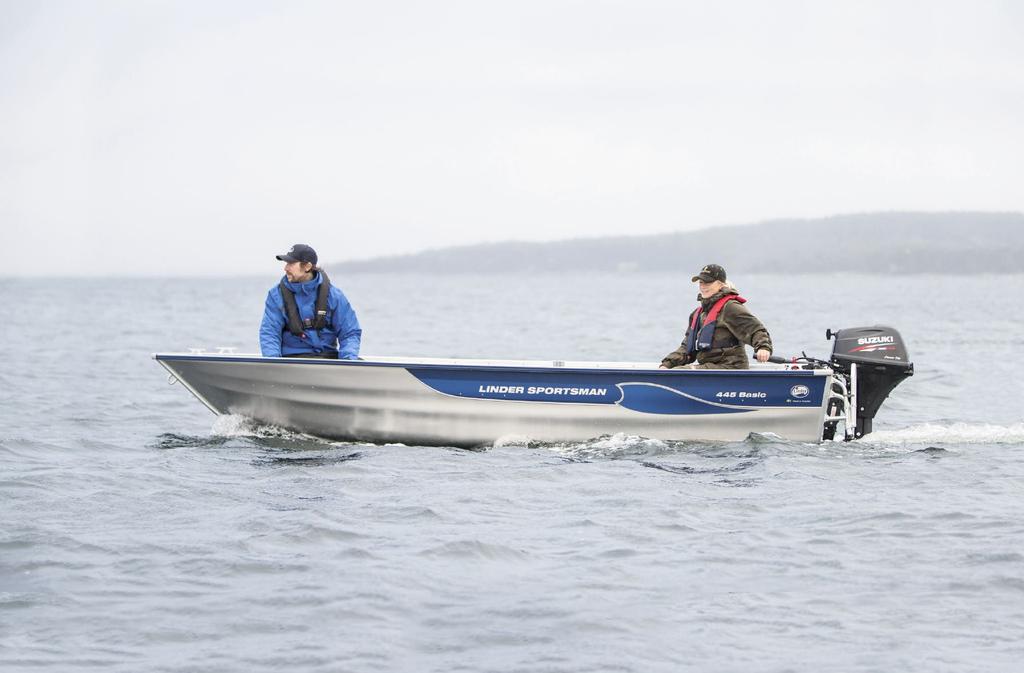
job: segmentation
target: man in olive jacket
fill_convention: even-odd
[[[720,265],[708,264],[692,278],[692,282],[698,282],[700,307],[690,315],[688,327],[681,346],[663,359],[660,368],[673,368],[685,366],[696,369],[745,369],[750,367],[744,346],[751,345],[759,362],[766,362],[772,353],[771,338],[766,328],[744,305],[746,300],[739,296],[735,287],[727,281],[726,271]]]

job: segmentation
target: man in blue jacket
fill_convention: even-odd
[[[284,263],[285,275],[277,286],[268,291],[263,319],[260,329],[260,345],[264,357],[295,357],[357,359],[361,340],[361,330],[356,314],[342,291],[331,284],[326,274],[317,265],[318,257],[313,248],[304,244],[296,244],[286,253],[275,257]]]

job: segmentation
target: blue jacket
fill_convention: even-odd
[[[310,329],[301,337],[296,337],[288,330],[284,303],[278,286],[274,286],[267,294],[264,315],[260,329],[260,345],[262,356],[271,357],[338,350],[340,359],[357,359],[360,347],[361,330],[356,314],[342,291],[332,284],[328,296],[327,326],[318,331]],[[294,294],[301,319],[313,319],[318,288],[322,282],[323,276],[318,273],[313,279],[304,283],[293,283],[282,277],[285,284]]]

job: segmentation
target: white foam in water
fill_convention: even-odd
[[[961,444],[1024,444],[1024,422],[1006,426],[991,424],[958,422],[947,424],[929,423],[911,426],[903,429],[875,431],[861,441],[872,445]],[[599,453],[612,453],[626,451],[663,449],[667,446],[663,441],[622,433],[618,433],[585,442],[567,444],[553,443],[547,447],[559,453],[575,454],[588,452]],[[245,416],[228,414],[216,417],[211,430],[212,435],[223,437],[284,438],[301,438],[316,439],[311,436],[293,432],[278,426],[261,424]],[[494,448],[528,446],[535,442],[528,437],[520,435],[506,435],[493,442]],[[761,437],[771,439],[777,439],[774,435],[767,433]]]
[[[925,424],[912,426],[899,430],[874,432],[866,437],[864,441],[874,444],[918,444],[935,443],[982,444],[1024,443],[1024,422],[1006,426],[987,424],[957,423],[948,424]]]
[[[493,446],[495,448],[500,448],[518,446],[528,446],[532,440],[528,436],[522,435],[509,434],[501,437],[494,441]]]
[[[563,456],[575,458],[600,457],[619,457],[629,455],[640,455],[658,453],[665,450],[667,444],[660,440],[622,433],[618,433],[611,435],[597,438],[585,442],[565,444],[556,444],[546,445],[547,449]]]
[[[233,438],[275,439],[290,440],[334,446],[344,446],[350,444],[346,442],[338,442],[308,434],[296,432],[271,424],[263,424],[243,415],[225,414],[216,417],[211,430],[211,434],[218,437]],[[389,446],[405,446],[401,444],[389,444]]]
[[[304,435],[292,432],[278,426],[261,424],[245,416],[231,414],[216,416],[210,432],[216,436],[233,438],[238,437],[270,438],[281,437],[304,437]]]
[[[568,451],[573,452],[583,450],[606,451],[613,451],[631,448],[640,445],[653,444],[661,448],[665,444],[659,440],[621,433],[611,435],[605,436],[582,442],[573,443],[547,442],[538,441],[524,435],[509,434],[501,437],[493,442],[493,448],[537,445],[546,447],[556,451]]]
[[[592,449],[601,450],[618,450],[636,448],[640,447],[645,448],[666,448],[666,443],[660,440],[648,438],[635,435],[628,435],[624,433],[615,433],[615,434],[585,443],[580,446]]]
[[[214,436],[230,437],[251,436],[254,429],[254,423],[249,419],[240,415],[217,415],[212,425],[211,432]]]

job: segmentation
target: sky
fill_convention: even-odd
[[[6,261],[0,275],[32,275],[44,267],[59,275],[209,275],[277,273],[275,256],[297,242],[312,244],[325,263],[473,243],[659,233],[773,219],[883,210],[1024,210],[1024,2],[973,0],[958,2],[569,1],[307,2],[149,0],[54,2],[0,0],[0,243]]]

